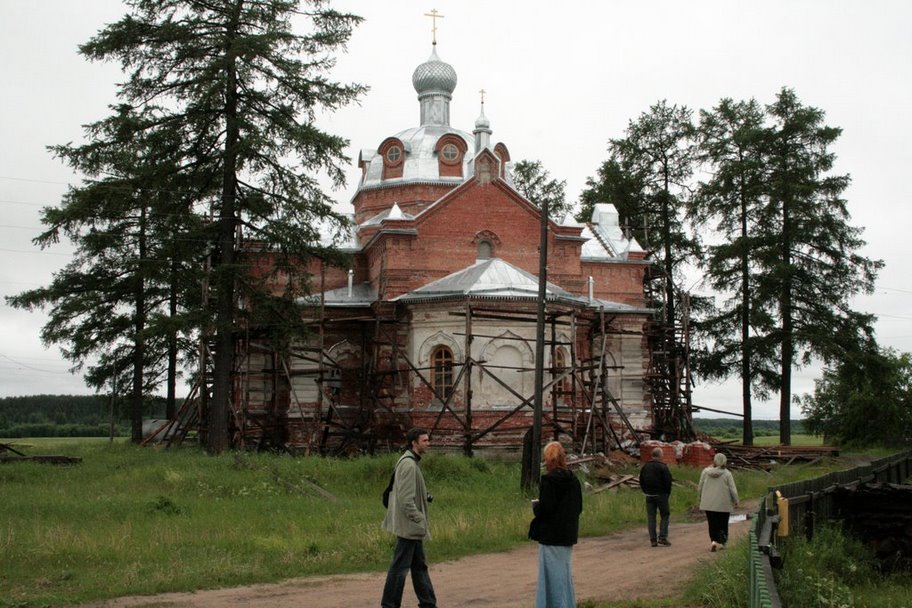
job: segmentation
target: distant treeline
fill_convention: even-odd
[[[33,396],[9,397],[0,398],[0,437],[108,436],[110,432],[110,397],[102,395],[37,395]],[[695,431],[723,439],[741,437],[741,420],[737,418],[694,418]],[[126,403],[115,402],[115,435],[129,434],[129,428]],[[778,435],[780,423],[776,420],[753,420],[754,436]],[[146,416],[163,418],[165,406],[163,397],[153,397],[147,400]],[[792,420],[791,428],[793,434],[805,434],[805,429],[802,420]]]
[[[694,428],[698,433],[703,433],[720,439],[731,438],[740,438],[742,434],[742,420],[738,418],[693,418]],[[779,434],[779,420],[753,420],[752,425],[754,436],[775,436]],[[791,434],[807,434],[802,420],[794,419],[791,422]]]
[[[108,436],[110,432],[111,412],[110,397],[101,395],[35,395],[0,398],[0,437],[21,437]],[[117,400],[115,404],[115,435],[129,433],[125,405]],[[150,398],[147,407],[148,415],[153,415],[164,410],[162,398]]]

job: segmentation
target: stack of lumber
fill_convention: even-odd
[[[825,446],[745,446],[724,442],[713,442],[712,447],[718,452],[726,454],[728,461],[728,466],[734,468],[748,468],[768,470],[774,464],[791,464],[797,462],[815,462],[827,457],[834,457],[839,455],[839,449],[835,447]]]
[[[45,455],[29,456],[17,450],[10,444],[0,443],[0,464],[28,461],[53,464],[76,464],[81,462],[81,458],[56,455]]]
[[[610,475],[606,477],[598,477],[604,484],[593,487],[590,494],[595,494],[615,488],[622,487],[637,489],[640,488],[639,480],[637,475],[625,474],[627,475]]]

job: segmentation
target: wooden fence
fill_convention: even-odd
[[[771,570],[782,565],[778,544],[796,534],[804,534],[808,539],[812,538],[816,526],[829,520],[835,514],[835,505],[832,496],[836,488],[852,488],[864,483],[893,483],[900,484],[912,477],[912,451],[907,451],[847,470],[830,473],[814,479],[800,481],[769,488],[767,495],[761,499],[750,535],[749,562],[749,604],[751,608],[780,608],[781,604]]]

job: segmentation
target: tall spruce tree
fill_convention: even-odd
[[[50,149],[72,167],[92,178],[69,190],[59,207],[44,208],[42,219],[47,228],[34,242],[44,248],[68,237],[77,247],[72,262],[55,274],[50,286],[27,291],[8,299],[11,305],[26,308],[51,307],[51,315],[42,330],[43,342],[64,344],[64,354],[78,368],[89,362],[85,381],[99,390],[109,383],[120,392],[129,393],[132,441],[140,442],[144,399],[160,382],[164,373],[171,386],[177,370],[165,365],[165,353],[177,348],[178,334],[189,334],[188,324],[177,316],[176,302],[169,306],[178,289],[185,294],[191,285],[198,285],[198,254],[186,244],[193,241],[193,214],[179,213],[179,195],[166,185],[177,186],[172,154],[175,141],[167,141],[168,132],[145,131],[146,137],[137,137],[151,114],[139,115],[124,105],[115,107],[112,116],[85,127],[90,144],[57,146]]]
[[[712,111],[701,111],[698,131],[700,155],[709,178],[700,183],[689,214],[700,224],[711,224],[717,236],[717,244],[709,246],[701,264],[709,285],[724,297],[721,304],[695,323],[695,329],[706,347],[695,357],[698,372],[704,377],[722,379],[737,375],[741,378],[743,420],[742,437],[744,445],[753,445],[751,393],[766,397],[771,388],[778,388],[779,372],[775,365],[777,351],[767,338],[774,324],[774,313],[767,302],[762,302],[754,296],[754,266],[752,252],[755,246],[756,219],[765,202],[766,185],[765,118],[763,108],[756,100],[737,102],[724,98]]]
[[[791,375],[794,365],[808,364],[815,355],[828,363],[850,351],[857,351],[871,332],[872,317],[851,309],[851,298],[860,293],[870,293],[882,262],[869,260],[857,252],[866,243],[861,238],[862,229],[849,224],[850,217],[842,194],[850,183],[849,176],[831,174],[836,155],[829,149],[841,133],[841,129],[824,125],[824,111],[803,105],[792,90],[784,87],[767,110],[771,125],[767,145],[767,203],[757,218],[753,255],[757,265],[756,297],[763,302],[776,302],[779,325],[768,335],[778,343],[781,360],[780,383],[780,440],[783,445],[791,444],[790,420],[792,396]]]
[[[276,323],[295,323],[288,309],[308,288],[302,262],[315,251],[321,251],[321,231],[339,229],[347,222],[320,187],[320,174],[327,175],[335,188],[343,185],[346,140],[320,130],[314,122],[318,111],[331,110],[355,100],[365,87],[335,83],[326,77],[334,62],[333,53],[344,47],[360,17],[331,10],[324,1],[258,0],[126,0],[130,13],[106,27],[79,49],[89,60],[118,60],[128,75],[117,95],[136,112],[154,114],[133,136],[162,131],[178,144],[172,155],[177,171],[197,187],[196,213],[209,212],[214,219],[211,226],[211,289],[214,354],[213,392],[206,415],[207,449],[215,454],[228,446],[231,381],[238,303],[261,297],[273,274],[283,273],[284,304],[266,308],[280,315]],[[256,277],[247,270],[236,246],[242,231],[245,238],[258,241],[274,255],[274,268]]]

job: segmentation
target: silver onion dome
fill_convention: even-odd
[[[480,114],[475,122],[475,129],[490,129],[491,125],[489,119],[485,116],[484,111],[484,107],[482,103]]]
[[[419,65],[415,70],[412,77],[413,86],[420,97],[425,95],[436,94],[452,95],[457,83],[457,74],[452,66],[440,60],[436,53],[435,46],[428,61]]]

